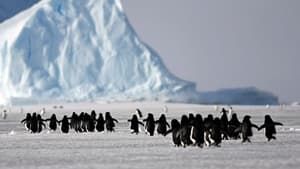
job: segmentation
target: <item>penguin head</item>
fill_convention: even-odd
[[[38,114],[37,117],[38,120],[41,120],[42,119],[40,114]]]
[[[180,128],[180,124],[178,120],[177,119],[173,119],[171,122],[171,125],[172,129],[176,129]]]
[[[182,115],[181,120],[181,126],[184,126],[189,124],[189,120],[187,116],[186,115]]]
[[[110,112],[106,112],[105,115],[105,117],[106,119],[110,119],[111,117]]]
[[[51,119],[56,120],[57,119],[55,114],[52,114]]]
[[[64,114],[63,121],[68,121],[68,117],[65,115]]]
[[[99,113],[99,117],[97,118],[102,119],[103,119],[103,114],[101,113]]]
[[[29,113],[27,113],[26,118],[28,121],[31,117],[31,114]]]
[[[237,119],[237,114],[235,113],[232,114],[232,119]]]
[[[160,117],[161,122],[162,121],[166,121],[166,118],[164,114],[163,113]]]
[[[244,117],[243,122],[249,122],[251,118],[251,116],[247,115],[245,116]]]
[[[154,115],[152,113],[148,113],[148,119],[150,120],[154,120]]]
[[[220,125],[221,121],[217,116],[213,121],[214,124],[216,125]]]
[[[195,120],[196,122],[201,124],[203,122],[203,118],[202,118],[201,114],[197,114],[195,118]]]
[[[207,119],[212,121],[213,119],[213,115],[211,114],[210,113],[207,117]]]
[[[133,122],[134,121],[138,121],[137,115],[135,113],[132,117]]]
[[[191,122],[195,119],[194,114],[190,113],[189,116],[189,121]]]
[[[273,122],[273,121],[270,115],[265,115],[265,123],[268,123]]]
[[[91,116],[96,117],[96,113],[95,110],[92,110],[91,112]]]

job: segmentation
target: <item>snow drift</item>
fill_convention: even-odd
[[[143,100],[152,101],[184,102],[193,103],[210,103],[215,98],[224,103],[230,98],[225,97],[220,100],[218,94],[209,95],[197,93],[195,84],[178,78],[169,72],[156,52],[140,40],[124,14],[120,0],[43,0],[27,10],[0,24],[0,31],[1,35],[0,42],[0,104],[20,104],[45,103],[63,101],[90,101],[94,100],[109,101],[139,101]],[[243,100],[247,100],[247,95],[243,95]],[[232,98],[237,95],[227,95]]]

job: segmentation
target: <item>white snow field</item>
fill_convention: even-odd
[[[144,115],[148,112],[154,113],[156,119],[163,110],[169,110],[166,114],[169,122],[172,118],[179,118],[184,113],[194,113],[198,112],[205,116],[209,113],[213,113],[214,117],[220,115],[214,106],[209,106],[178,104],[150,103],[121,103],[115,104],[93,103],[83,103],[79,104],[72,104],[62,105],[63,109],[58,105],[46,105],[6,108],[9,111],[6,120],[0,120],[0,168],[6,169],[39,168],[47,169],[60,168],[78,168],[82,169],[89,168],[121,168],[136,169],[158,168],[169,169],[180,168],[197,169],[201,168],[212,169],[218,168],[231,169],[257,169],[298,169],[300,165],[300,107],[284,106],[286,107],[274,106],[270,106],[268,109],[264,106],[233,106],[233,110],[238,114],[240,120],[244,114],[248,114],[252,116],[252,122],[261,125],[263,122],[265,114],[270,114],[274,120],[284,123],[284,127],[277,127],[277,140],[269,142],[266,141],[263,130],[259,132],[255,131],[252,139],[252,143],[243,144],[239,141],[223,141],[220,148],[212,147],[196,148],[198,147],[177,148],[172,145],[171,135],[164,137],[156,135],[152,137],[146,135],[142,132],[138,135],[130,134],[127,121],[135,111],[136,108],[140,108]],[[24,117],[26,112],[36,111],[39,112],[45,107],[45,113],[44,118],[48,117],[54,112],[58,114],[59,119],[65,114],[70,114],[74,111],[78,112],[85,111],[90,112],[93,107],[98,112],[103,112],[110,111],[114,117],[121,121],[117,125],[115,133],[93,133],[77,134],[72,132],[68,134],[63,134],[59,131],[50,133],[47,128],[40,134],[31,134],[25,131],[24,126],[18,122]]]

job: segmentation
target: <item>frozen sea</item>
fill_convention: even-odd
[[[274,120],[284,123],[284,126],[277,127],[277,140],[269,142],[266,141],[263,131],[258,132],[254,130],[254,135],[251,143],[242,144],[240,140],[223,141],[220,148],[212,147],[196,148],[198,147],[177,148],[172,145],[171,135],[164,137],[156,135],[152,137],[146,135],[142,132],[138,135],[130,134],[128,120],[138,107],[146,116],[148,112],[154,113],[156,120],[162,112],[167,110],[166,114],[169,122],[173,117],[179,119],[183,113],[200,113],[204,116],[211,112],[214,116],[220,116],[219,111],[216,111],[214,106],[179,104],[149,103],[121,103],[117,104],[101,103],[79,103],[81,104],[45,105],[31,106],[21,107],[1,108],[1,112],[6,108],[9,112],[7,118],[0,120],[0,168],[3,169],[41,168],[45,169],[64,168],[78,168],[82,169],[89,168],[128,168],[132,169],[136,168],[140,169],[155,168],[167,169],[182,168],[186,169],[201,168],[244,169],[248,168],[267,169],[299,169],[300,165],[300,107],[294,106],[272,106],[268,108],[264,106],[233,106],[234,111],[238,114],[240,121],[244,115],[248,114],[252,116],[252,122],[259,125],[263,123],[265,114],[270,114]],[[43,118],[48,118],[52,113],[56,113],[59,119],[64,115],[68,115],[75,111],[79,113],[80,111],[90,112],[93,108],[98,112],[96,113],[110,111],[114,117],[121,121],[117,125],[115,133],[91,133],[77,134],[73,132],[67,134],[63,134],[59,131],[55,132],[49,132],[47,128],[41,134],[31,134],[25,131],[24,127],[19,121],[24,118],[26,113],[35,111],[39,113],[42,108],[45,108],[46,112]]]

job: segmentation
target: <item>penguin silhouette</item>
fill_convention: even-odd
[[[148,113],[148,117],[142,121],[146,122],[145,127],[145,131],[151,136],[155,135],[154,134],[155,128],[155,124],[154,115],[152,113]]]
[[[106,112],[105,117],[106,130],[109,132],[113,132],[114,131],[115,123],[114,122],[118,123],[118,120],[114,119],[111,115],[110,112]]]
[[[251,142],[250,137],[253,136],[252,127],[259,129],[257,125],[253,124],[252,123],[250,119],[251,119],[251,116],[247,115],[246,116],[245,115],[242,123],[240,127],[235,130],[235,132],[241,132],[242,134],[242,141],[243,143],[247,141],[247,142]]]
[[[38,133],[42,132],[44,126],[45,129],[46,127],[46,126],[44,122],[45,121],[47,120],[42,119],[41,115],[39,113],[37,116],[38,130],[37,131]]]
[[[87,120],[87,130],[90,132],[94,132],[95,130],[95,124],[96,126],[95,121],[94,119],[96,118],[87,114],[87,118],[86,116]]]
[[[204,119],[204,129],[205,141],[208,146],[210,146],[212,143],[211,138],[210,140],[211,136],[211,129],[213,125],[213,120],[214,122],[213,116],[214,115],[210,114]]]
[[[194,120],[191,122],[192,126],[192,131],[191,129],[192,134],[192,138],[195,142],[196,143],[193,143],[199,147],[203,147],[204,141],[204,125],[202,116],[199,114],[197,114]]]
[[[172,140],[174,144],[175,147],[180,147],[181,145],[180,133],[179,133],[181,126],[181,125],[178,120],[174,119],[171,122],[171,127],[166,133],[167,136],[170,133],[172,133]]]
[[[32,133],[37,133],[38,131],[38,124],[37,115],[35,111],[32,115],[32,116],[30,120],[30,125],[31,127],[30,128]]]
[[[69,128],[70,124],[68,120],[68,117],[65,115],[61,121],[58,122],[63,124],[61,124],[61,129],[62,133],[68,133],[69,132]]]
[[[144,124],[138,120],[137,114],[136,116],[135,113],[132,117],[132,119],[129,119],[128,122],[131,122],[131,126],[130,127],[132,135],[133,133],[138,134],[139,132],[139,124],[143,126],[144,126]]]
[[[223,113],[222,114],[220,121],[221,120],[220,122],[220,126],[221,134],[223,135],[223,139],[228,140],[228,119],[227,115],[228,111],[223,108],[222,107],[222,111],[219,113]]]
[[[158,120],[154,122],[158,124],[157,131],[157,133],[162,135],[165,136],[167,131],[167,127],[171,128],[170,127],[170,125],[168,123],[164,114],[162,114]]]
[[[186,115],[182,115],[181,120],[181,124],[179,132],[178,132],[180,137],[181,143],[183,146],[184,147],[191,145],[192,145],[193,142],[192,142],[190,138],[191,134],[191,122],[190,124],[189,119]]]
[[[53,114],[52,115],[49,120],[48,118],[47,121],[51,121],[49,122],[49,126],[50,130],[55,131],[56,131],[57,127],[57,125],[58,121],[56,116],[57,115]]]
[[[136,109],[137,115],[138,113],[139,118],[142,118],[143,116],[142,111],[141,113],[140,109]]]
[[[31,114],[29,113],[27,113],[25,119],[21,120],[21,124],[22,122],[25,126],[25,128],[27,131],[31,130],[31,126],[30,128],[31,124]]]
[[[213,145],[219,147],[222,141],[221,125],[221,120],[217,117],[213,120],[213,124],[211,130],[211,138],[214,142]]]
[[[78,130],[80,132],[86,132],[87,130],[86,131],[85,120],[85,116],[84,112],[81,112],[79,116],[79,122],[80,126]]]
[[[104,121],[103,115],[104,114],[100,113],[97,120],[96,129],[99,133],[100,132],[104,131],[105,119]]]
[[[276,135],[276,130],[275,126],[278,125],[283,126],[283,124],[279,122],[274,122],[271,117],[270,115],[265,115],[265,120],[263,125],[259,127],[259,131],[260,130],[264,128],[265,128],[265,135],[268,141],[271,141],[272,139],[276,140],[275,133]]]
[[[195,119],[194,114],[190,113],[189,116],[188,120],[189,118],[189,123],[192,123],[194,120]]]
[[[75,132],[78,132],[78,129],[80,125],[79,122],[80,124],[78,116],[75,111],[74,113],[73,111],[71,118],[67,118],[70,120],[70,128],[75,130]]]
[[[231,119],[228,124],[229,124],[228,127],[228,136],[232,139],[237,140],[235,139],[240,139],[240,132],[235,132],[236,129],[239,128],[240,124],[241,126],[241,122],[239,121],[236,113],[233,113]]]
[[[97,111],[93,110],[91,112],[91,117],[93,121],[96,121],[96,112]]]

